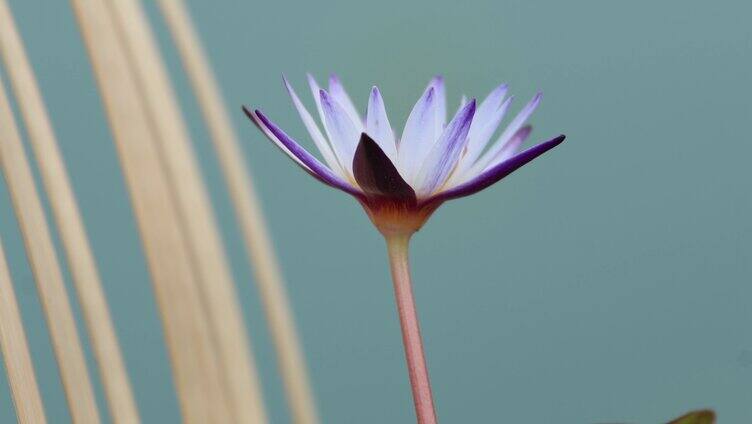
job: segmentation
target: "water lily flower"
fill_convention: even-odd
[[[449,200],[473,194],[493,184],[562,142],[566,136],[560,135],[522,151],[520,147],[531,133],[531,127],[525,123],[541,101],[540,93],[525,105],[492,142],[493,137],[510,108],[513,98],[507,96],[507,84],[497,86],[479,105],[475,99],[463,101],[452,119],[447,123],[447,106],[443,77],[433,78],[412,110],[400,138],[390,123],[380,91],[372,87],[364,119],[335,75],[330,78],[328,91],[321,88],[310,74],[308,80],[324,132],[306,108],[288,81],[283,81],[294,105],[324,162],[312,155],[258,109],[243,108],[246,114],[268,138],[309,174],[323,183],[348,193],[359,201],[374,224],[386,239],[418,423],[435,423],[436,418],[411,287],[407,255],[409,239],[441,204]]]

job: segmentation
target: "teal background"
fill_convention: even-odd
[[[541,88],[546,96],[533,121],[538,141],[564,132],[569,137],[563,145],[483,193],[444,205],[414,240],[412,248],[415,288],[439,415],[444,423],[582,423],[611,422],[658,423],[691,408],[714,407],[723,423],[752,422],[752,197],[750,190],[752,67],[752,3],[745,1],[489,1],[326,1],[313,2],[191,1],[190,5],[241,137],[286,275],[323,423],[410,423],[414,419],[384,246],[357,203],[309,178],[270,144],[240,114],[240,104],[258,105],[308,146],[312,146],[282,86],[280,74],[286,73],[301,94],[307,94],[303,73],[311,70],[321,81],[330,71],[338,72],[358,104],[364,106],[371,84],[381,86],[393,125],[399,127],[430,77],[439,72],[446,76],[451,111],[461,95],[484,96],[497,82],[508,81],[520,104]],[[97,257],[143,419],[148,423],[176,423],[178,415],[160,326],[129,202],[89,64],[71,11],[66,1],[12,0],[12,6],[48,104]],[[216,208],[252,336],[272,423],[289,423],[270,339],[221,175],[191,90],[155,5],[147,3],[173,77]],[[50,422],[67,423],[66,408],[37,296],[4,184],[0,183],[0,231],[8,254]],[[0,383],[0,423],[15,418],[6,382]],[[97,397],[104,412],[100,385]]]

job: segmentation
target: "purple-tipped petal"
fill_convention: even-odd
[[[408,118],[401,138],[398,147],[397,167],[407,181],[412,181],[418,170],[440,133],[436,133],[437,107],[437,100],[434,86],[429,86],[413,108]]]
[[[472,167],[470,172],[478,172],[486,168],[492,160],[506,144],[513,135],[524,125],[526,121],[538,106],[542,97],[542,93],[538,93],[533,98],[518,114],[502,133],[499,138],[480,158]]]
[[[340,80],[336,74],[331,74],[329,80],[329,92],[334,99],[341,105],[355,123],[362,125],[363,122],[355,106]]]
[[[313,170],[306,164],[295,154],[287,147],[286,143],[283,143],[275,134],[256,114],[256,112],[253,112],[243,104],[242,109],[245,114],[260,131],[292,160],[306,171],[310,173]]]
[[[491,163],[485,168],[487,170],[512,157],[517,152],[519,148],[529,136],[532,131],[532,127],[530,124],[519,129],[499,152],[496,157],[492,159]]]
[[[251,112],[247,107],[243,106],[243,111],[260,130],[276,145],[307,172],[320,181],[332,187],[337,188],[359,198],[363,195],[359,190],[344,180],[324,165],[302,147],[275,124],[266,117],[261,111],[257,110]]]
[[[342,167],[337,160],[331,147],[311,115],[305,107],[289,82],[283,74],[283,80],[286,88],[306,128],[322,155],[328,166],[334,171],[344,175]]]
[[[469,181],[449,189],[434,196],[422,203],[439,202],[471,195],[486,188],[500,180],[547,151],[560,144],[566,138],[563,134],[554,139],[541,143],[522,152],[507,160],[502,162],[491,168]]]
[[[476,109],[476,103],[473,99],[454,117],[427,156],[419,171],[413,184],[419,197],[427,197],[444,184],[448,176],[457,164],[460,154],[466,145],[467,137]]]
[[[353,161],[353,172],[358,185],[369,198],[386,198],[412,204],[416,204],[416,195],[413,189],[402,177],[392,162],[378,144],[367,133],[362,133]]]
[[[311,74],[307,73],[306,75],[310,90],[315,102],[318,114],[323,125],[328,135],[328,131],[326,128],[326,124],[322,107],[320,97],[320,93],[321,89],[319,85]]]
[[[366,132],[376,141],[387,156],[393,160],[396,160],[397,154],[395,139],[393,131],[387,116],[384,104],[383,99],[378,88],[374,86],[371,91],[368,105],[366,121]]]
[[[457,169],[454,175],[461,176],[472,166],[483,151],[502,120],[507,112],[514,97],[510,97],[494,110],[492,115],[488,115],[484,118],[486,122],[478,123],[479,116],[477,111],[473,121],[468,137],[468,141],[466,153],[461,159]]]
[[[435,91],[437,112],[437,122],[436,120],[437,129],[436,133],[441,134],[446,123],[447,117],[447,106],[445,85],[444,78],[440,75],[436,75],[429,83],[429,87],[433,87]]]
[[[339,160],[350,174],[352,173],[351,165],[353,156],[362,130],[362,126],[352,120],[344,108],[331,96],[326,91],[320,90],[320,96],[324,118],[329,136],[331,142],[335,153]]]
[[[461,97],[459,106],[457,112],[460,110],[467,104],[468,98],[464,93]]]

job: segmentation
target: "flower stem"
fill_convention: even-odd
[[[396,301],[400,320],[407,364],[418,424],[435,424],[437,421],[421,337],[417,313],[413,296],[409,271],[408,250],[410,234],[390,234],[385,236],[388,250]]]

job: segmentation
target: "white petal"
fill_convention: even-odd
[[[436,122],[438,118],[437,98],[434,86],[429,86],[413,108],[408,118],[401,138],[398,147],[397,167],[406,182],[411,183],[428,153],[440,134],[437,130]]]
[[[465,173],[476,161],[483,151],[508,110],[513,98],[512,96],[505,101],[494,111],[492,116],[486,116],[485,122],[478,122],[478,117],[479,109],[474,118],[468,137],[468,141],[466,149],[460,160],[458,167],[452,176],[452,182],[457,181],[463,177]]]
[[[313,76],[308,72],[307,77],[312,96],[314,99],[319,116],[322,123],[324,127],[327,132],[325,119],[321,104],[320,95],[321,88],[320,87]]]
[[[377,87],[373,87],[369,99],[366,120],[366,131],[373,140],[376,141],[387,156],[394,162],[397,152],[394,134],[386,113],[383,99]]]
[[[436,76],[429,82],[429,87],[434,87],[436,98],[437,116],[438,118],[436,122],[437,128],[436,132],[437,136],[443,132],[447,117],[447,108],[445,84],[442,76]]]
[[[322,133],[315,121],[311,115],[302,103],[300,99],[287,79],[283,76],[284,83],[302,120],[306,128],[322,155],[328,166],[334,171],[344,176],[343,169],[337,160],[327,140]]]
[[[496,112],[502,104],[508,90],[508,84],[501,84],[489,93],[487,97],[479,105],[473,121],[474,122],[473,127],[481,126],[485,126],[486,122],[493,118]]]
[[[362,125],[363,122],[357,110],[352,101],[338,77],[334,74],[331,74],[329,81],[329,93],[344,109],[349,115],[353,122],[358,123]]]
[[[354,155],[360,136],[363,131],[362,126],[354,123],[344,108],[333,98],[326,91],[320,90],[320,98],[326,126],[333,149],[340,162],[348,173],[352,176],[352,163]]]
[[[505,145],[497,154],[486,167],[483,172],[490,169],[515,155],[521,145],[528,137],[532,131],[532,127],[528,125],[521,128],[513,135]]]
[[[538,106],[542,97],[542,93],[538,93],[518,114],[507,127],[496,141],[480,158],[471,168],[468,172],[474,174],[481,171],[486,168],[518,130],[522,127],[530,116]]]
[[[473,119],[473,123],[470,130],[468,145],[468,152],[470,155],[465,157],[472,163],[484,148],[495,131],[509,106],[508,100],[504,103],[504,98],[508,90],[507,84],[502,84],[491,91],[484,101],[480,103]]]

